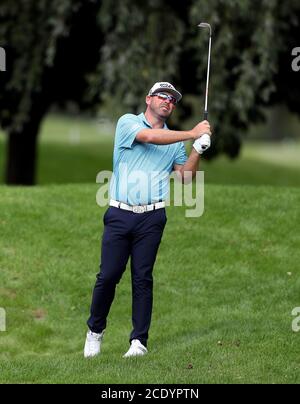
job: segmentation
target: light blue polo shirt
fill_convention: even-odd
[[[135,140],[137,134],[140,130],[151,127],[144,114],[144,112],[138,115],[128,114],[123,115],[118,121],[115,134],[114,152],[113,161],[113,175],[110,184],[110,196],[112,199],[126,203],[130,205],[143,205],[166,200],[169,192],[169,176],[173,170],[174,164],[183,165],[187,160],[187,156],[184,143],[180,142],[168,145],[157,145],[149,143],[142,143]],[[168,130],[166,123],[163,128]]]

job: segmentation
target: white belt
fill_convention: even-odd
[[[159,202],[147,205],[138,205],[132,206],[125,204],[125,203],[114,200],[110,200],[110,201],[109,205],[117,208],[129,211],[131,211],[134,213],[143,213],[163,208],[166,206],[165,202]]]

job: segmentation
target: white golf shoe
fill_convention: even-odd
[[[147,354],[148,352],[147,348],[139,341],[139,340],[135,339],[131,341],[131,345],[129,349],[125,355],[122,357],[125,358],[136,356],[141,356]]]
[[[87,333],[86,338],[84,350],[84,357],[87,358],[94,357],[100,354],[101,349],[101,345],[104,333],[104,329],[101,334],[95,333],[89,330]]]

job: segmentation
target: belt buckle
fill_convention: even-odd
[[[138,214],[142,213],[145,213],[146,211],[146,207],[144,206],[133,206],[133,212],[136,213],[140,213]]]

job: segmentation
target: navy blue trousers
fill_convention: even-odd
[[[153,298],[153,281],[152,272],[167,219],[165,209],[160,209],[139,214],[119,209],[111,206],[104,215],[104,230],[102,242],[100,271],[98,275],[93,293],[90,316],[87,323],[91,331],[98,333],[102,332],[106,327],[108,314],[115,295],[115,290],[126,268],[127,262],[131,256],[132,297],[132,319],[133,329],[130,336],[130,340],[139,339],[143,345],[147,346],[148,334],[151,321]]]

